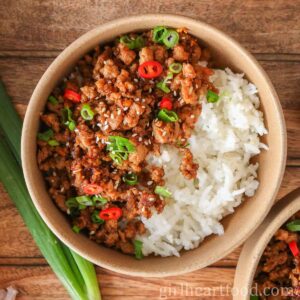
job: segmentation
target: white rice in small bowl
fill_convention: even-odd
[[[260,141],[260,137],[267,133],[263,119],[263,113],[259,110],[260,102],[255,85],[247,81],[242,74],[235,74],[228,68],[224,70],[213,70],[216,72],[210,78],[215,87],[219,89],[219,99],[217,103],[207,103],[206,98],[201,98],[202,111],[193,133],[189,141],[189,147],[199,167],[196,181],[187,180],[178,170],[181,160],[181,156],[177,148],[166,146],[161,147],[161,153],[159,157],[152,155],[147,160],[152,164],[165,167],[165,186],[172,194],[162,213],[158,214],[155,211],[150,219],[142,218],[148,233],[138,238],[143,242],[143,255],[179,256],[182,249],[188,250],[198,247],[204,238],[212,234],[222,235],[224,231],[221,221],[223,217],[234,212],[235,208],[240,205],[247,196],[252,197],[259,185],[257,178],[258,163],[252,163],[251,158],[259,153],[263,149],[268,150],[267,146]]]

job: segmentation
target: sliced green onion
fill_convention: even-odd
[[[172,193],[168,191],[165,187],[160,186],[156,186],[154,191],[155,193],[156,194],[161,196],[164,197],[168,198],[172,196]]]
[[[153,29],[153,33],[152,40],[157,43],[163,43],[163,39],[166,34],[168,33],[168,29],[164,26],[157,26]]]
[[[120,41],[123,45],[124,44],[130,49],[142,48],[144,46],[145,42],[142,36],[138,36],[136,39],[132,39],[127,35],[120,37]]]
[[[160,81],[162,82],[158,82],[156,85],[156,87],[160,89],[164,92],[166,93],[170,93],[170,89],[169,88],[164,81]]]
[[[72,112],[68,107],[64,107],[66,108],[62,109],[62,120],[65,125],[69,127],[68,128],[72,131],[74,131],[76,127],[76,123],[72,118]]]
[[[77,226],[75,224],[72,228],[72,229],[75,233],[79,233],[81,230],[82,229]]]
[[[48,100],[51,104],[55,105],[59,103],[57,99],[52,95],[51,94],[48,98]]]
[[[179,34],[174,30],[168,30],[168,31],[163,37],[163,42],[167,48],[173,48],[179,41]]]
[[[91,216],[91,219],[93,223],[98,224],[103,224],[105,221],[99,217],[99,212],[98,210],[94,210]]]
[[[289,231],[296,232],[300,231],[300,219],[299,219],[292,221],[287,224],[286,227]]]
[[[139,260],[143,258],[142,248],[143,246],[143,242],[138,240],[134,240],[134,245],[135,255],[136,259],[140,259]]]
[[[81,115],[84,120],[92,120],[94,116],[94,113],[91,108],[89,104],[84,104],[81,109]]]
[[[219,99],[219,98],[218,94],[217,94],[210,90],[207,91],[206,99],[207,97],[207,102],[212,103],[214,103],[218,101]]]
[[[125,183],[132,186],[137,184],[138,180],[138,178],[136,174],[134,173],[129,173],[131,174],[127,174],[122,177],[124,178],[122,178]]]
[[[59,142],[53,139],[52,139],[48,141],[48,144],[53,147],[54,146],[59,146]]]
[[[44,141],[48,142],[52,137],[53,137],[54,133],[52,129],[50,129],[42,133],[38,133],[38,139]]]
[[[76,208],[78,207],[78,203],[75,197],[71,197],[73,198],[69,198],[65,203],[68,208],[73,209],[71,208]]]
[[[121,161],[128,159],[128,153],[131,153],[135,151],[135,147],[132,143],[131,141],[126,138],[118,136],[109,136],[109,143],[107,146],[107,150],[111,153],[108,155],[112,158],[115,163],[120,164],[123,162]]]
[[[181,72],[182,70],[182,64],[178,63],[173,63],[169,66],[169,70],[173,73],[177,74]]]
[[[95,205],[98,206],[98,204],[101,205],[103,205],[107,203],[108,201],[107,199],[101,196],[97,195],[98,196],[93,196],[92,199]],[[98,202],[100,203],[97,203]]]
[[[159,112],[157,118],[165,122],[175,122],[179,120],[179,118],[177,114],[173,111],[172,111],[165,109],[161,109]]]
[[[78,203],[79,204],[86,206],[90,206],[94,205],[94,203],[90,197],[88,196],[79,196],[75,198],[77,199],[76,200]]]
[[[122,164],[123,160],[122,156],[118,153],[110,153],[109,155],[115,163],[119,165]]]

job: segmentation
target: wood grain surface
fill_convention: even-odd
[[[152,1],[148,0],[118,0],[114,1],[102,0],[69,0],[31,1],[2,0],[0,8],[0,75],[19,113],[23,117],[31,94],[40,77],[53,60],[69,43],[93,27],[116,18],[144,13],[174,13],[189,16],[206,22],[228,33],[254,54],[269,75],[278,93],[285,115],[288,134],[288,157],[286,170],[277,200],[300,185],[300,0],[255,0],[257,1],[223,0],[163,0]],[[19,214],[0,184],[0,288],[15,285],[20,293],[17,299],[28,300],[69,299],[68,295],[51,270],[35,245]],[[231,299],[230,288],[233,283],[235,269],[241,248],[209,267],[189,274],[164,279],[128,277],[97,268],[97,272],[104,299],[142,300],[147,299]]]

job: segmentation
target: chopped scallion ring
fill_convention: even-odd
[[[105,221],[99,217],[99,212],[101,211],[95,210],[94,210],[91,216],[91,219],[93,223],[98,224],[103,224]]]
[[[167,34],[168,30],[165,26],[157,26],[153,29],[153,33],[152,40],[157,43],[163,43],[163,39],[166,34]]]
[[[81,230],[82,229],[77,226],[75,224],[72,228],[72,229],[75,233],[79,233]]]
[[[210,90],[207,91],[206,99],[207,97],[207,102],[212,103],[214,103],[218,101],[219,99],[219,98],[218,94],[217,94]]]
[[[120,37],[120,42],[125,45],[130,49],[138,49],[143,47],[145,43],[143,37],[141,36],[136,37],[138,38],[132,39],[127,35]]]
[[[179,120],[179,118],[177,114],[173,111],[172,111],[165,109],[161,109],[159,112],[157,118],[165,122],[175,122]]]
[[[286,227],[289,231],[296,232],[300,231],[300,219],[299,219],[292,221],[287,224]]]
[[[94,203],[96,206],[101,205],[103,205],[107,203],[108,201],[107,199],[101,196],[95,195],[97,196],[93,196],[92,199]]]
[[[122,177],[124,178],[122,178],[125,183],[132,186],[137,184],[138,180],[138,178],[136,174],[134,173],[130,173],[132,174],[127,174]]]
[[[51,94],[48,98],[48,102],[52,103],[51,104],[55,105],[59,103],[57,99],[52,95]]]
[[[38,133],[38,139],[44,141],[48,142],[52,137],[53,137],[54,133],[52,129],[50,129],[42,133]]]
[[[182,64],[178,63],[173,63],[169,66],[169,70],[173,73],[177,74],[181,72],[182,70]]]
[[[135,255],[136,259],[140,259],[139,260],[143,258],[142,248],[143,246],[143,242],[138,240],[134,240],[134,245]]]
[[[81,115],[84,120],[92,120],[94,116],[94,113],[89,104],[84,104],[81,109]]]
[[[76,123],[75,122],[72,118],[72,112],[70,108],[66,107],[63,109],[62,110],[62,122],[72,131],[74,131],[76,127]]]
[[[163,42],[167,48],[173,48],[179,41],[179,34],[174,30],[168,30],[168,31],[163,37]]]
[[[76,200],[78,203],[79,204],[86,206],[90,206],[94,205],[94,203],[90,197],[88,196],[79,196],[75,198],[77,199]]]
[[[52,139],[48,141],[48,144],[53,147],[55,146],[59,146],[59,142],[53,139]]]
[[[161,196],[164,197],[168,198],[172,196],[172,193],[168,191],[165,187],[160,186],[156,186],[154,191],[155,193],[156,194]]]
[[[119,136],[109,136],[109,143],[107,146],[107,150],[111,153],[108,155],[112,158],[115,163],[120,164],[121,164],[123,160],[127,160],[128,158],[128,153],[131,153],[135,151],[135,147],[132,143],[131,141],[126,138]]]

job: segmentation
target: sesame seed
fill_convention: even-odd
[[[162,136],[166,136],[167,134],[167,132],[165,131],[163,131]]]
[[[96,137],[96,143],[100,142],[99,141],[99,137],[97,135]]]
[[[83,169],[80,168],[72,171],[74,172],[72,173],[77,173],[81,171]]]
[[[139,137],[138,140],[140,142],[143,140],[142,137]]]
[[[145,109],[147,107],[143,105],[142,108]]]
[[[148,181],[147,184],[149,186],[153,184],[153,181]]]
[[[128,109],[128,107],[126,107],[122,110],[127,111]]]
[[[113,121],[114,119],[114,115],[112,114],[111,113],[110,117]]]
[[[195,86],[198,90],[198,86],[199,87],[197,83]]]
[[[101,123],[99,123],[95,124],[99,127],[101,127]]]
[[[192,120],[194,117],[195,119],[195,115],[191,115]]]
[[[139,80],[136,78],[133,79],[134,82],[138,82]]]
[[[104,117],[108,118],[109,117],[108,114],[104,114]]]
[[[90,231],[90,235],[94,235],[95,233],[95,231]]]
[[[65,190],[63,186],[60,190],[61,192],[65,192],[63,191]]]
[[[121,110],[117,110],[117,115],[121,115]]]
[[[148,92],[151,93],[152,92],[152,88],[149,88]]]
[[[79,131],[76,127],[74,130],[75,133],[78,133]]]
[[[106,109],[104,106],[101,110],[102,114],[103,113],[107,110]]]
[[[132,138],[133,137],[137,136],[137,133],[133,133],[135,134],[132,134]]]
[[[175,91],[174,90],[173,94],[176,98],[177,95],[177,92]]]
[[[146,100],[143,98],[142,101],[144,104]]]

